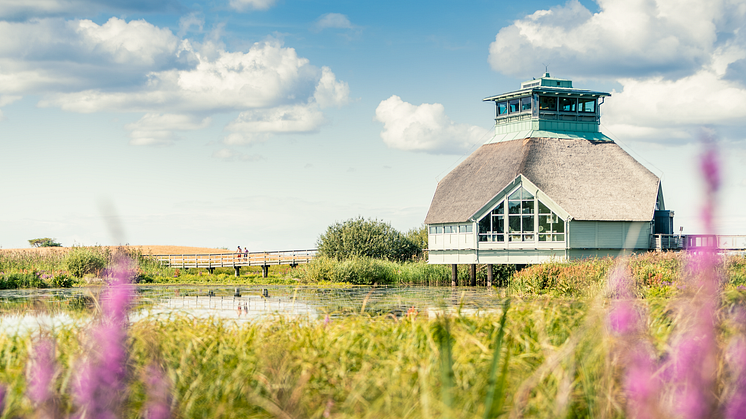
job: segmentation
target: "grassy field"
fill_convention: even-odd
[[[447,314],[432,320],[413,311],[405,317],[353,315],[332,320],[272,318],[250,324],[177,316],[146,318],[123,328],[126,306],[115,296],[101,297],[102,323],[22,334],[0,334],[0,382],[5,390],[3,418],[32,417],[42,412],[53,418],[88,412],[110,412],[114,417],[325,418],[470,418],[509,417],[554,418],[641,417],[638,412],[653,412],[644,417],[684,417],[733,418],[746,410],[746,354],[744,258],[709,259],[704,262],[677,254],[648,254],[621,260],[602,259],[539,265],[517,272],[507,289],[494,295],[503,308],[475,315]],[[92,382],[88,371],[99,371]],[[87,383],[97,383],[93,392]]]

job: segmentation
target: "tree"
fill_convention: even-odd
[[[427,255],[425,251],[428,247],[428,235],[427,228],[424,224],[419,227],[411,229],[406,233],[406,237],[416,245],[418,249],[417,258],[426,258]]]
[[[33,247],[61,247],[62,245],[54,240],[57,240],[53,238],[38,238],[36,239],[32,239],[28,240],[29,244]]]
[[[320,255],[341,260],[357,257],[367,257],[397,261],[411,260],[421,249],[417,244],[395,229],[388,223],[377,220],[369,220],[359,217],[339,223],[338,222],[328,227],[325,233],[320,236],[317,242],[318,251]]]

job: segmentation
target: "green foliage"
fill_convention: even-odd
[[[421,248],[414,242],[396,230],[388,223],[376,220],[369,220],[359,217],[329,226],[326,232],[319,237],[317,244],[319,254],[331,258],[342,260],[358,257],[362,257],[400,261],[410,260],[420,252]]]
[[[108,263],[108,258],[109,254],[108,249],[84,247],[76,247],[69,252],[65,260],[66,267],[69,273],[75,277],[82,278],[87,274],[100,275]]]
[[[50,282],[50,286],[54,288],[68,288],[72,287],[75,282],[74,278],[67,274],[61,273],[53,276]]]
[[[355,257],[341,261],[320,255],[309,264],[299,268],[299,275],[301,279],[307,282],[337,282],[357,285],[388,284],[394,284],[397,282],[396,271],[396,264],[391,262],[375,259],[368,257]]]
[[[39,238],[35,239],[32,239],[28,240],[29,244],[33,247],[61,247],[61,243],[54,241],[57,239],[49,238]]]
[[[426,225],[419,226],[421,227],[410,229],[406,234],[406,238],[416,245],[419,251],[415,256],[419,259],[423,260],[427,258],[427,253],[424,249],[428,249],[428,234]]]
[[[34,272],[30,272],[26,273],[11,273],[0,275],[0,289],[34,288],[47,288],[47,284]]]

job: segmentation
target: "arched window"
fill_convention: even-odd
[[[514,242],[553,241],[564,241],[564,221],[533,195],[522,187],[520,187],[502,201],[488,214],[479,221],[479,242],[502,242],[509,241]]]

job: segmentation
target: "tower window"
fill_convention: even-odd
[[[596,100],[595,98],[593,99],[579,99],[578,102],[578,107],[580,112],[593,113],[595,113],[596,109]]]
[[[498,102],[497,105],[497,110],[498,116],[500,115],[504,115],[508,113],[508,106],[507,102]]]
[[[526,98],[521,98],[521,111],[524,111],[531,110],[531,97],[524,97]]]
[[[557,97],[541,96],[539,98],[539,109],[542,110],[556,111],[557,109]]]
[[[560,111],[565,112],[576,112],[577,100],[578,99],[572,98],[560,98]]]
[[[519,112],[519,99],[509,100],[509,112],[512,113]]]

